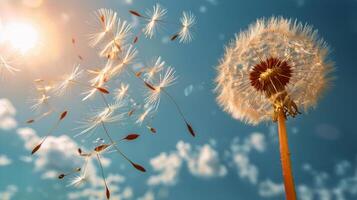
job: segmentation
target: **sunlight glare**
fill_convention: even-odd
[[[27,52],[36,46],[38,42],[39,37],[38,32],[32,24],[20,22],[16,22],[8,24],[4,29],[5,33],[4,39],[11,45],[11,47],[17,50],[21,53],[23,54]]]

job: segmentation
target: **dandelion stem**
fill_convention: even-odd
[[[176,108],[183,120],[186,124],[188,123],[181,109],[178,104],[172,96],[163,88],[161,88],[161,92],[162,90],[164,94],[169,97],[170,100],[172,101]]]
[[[117,152],[122,156],[129,162],[132,163],[132,161],[123,153],[122,152],[117,146],[115,142],[110,135],[107,128],[104,123],[105,122],[101,122],[103,128],[105,133],[111,142],[116,151]]]
[[[105,185],[107,199],[109,199],[110,195],[110,194],[107,183],[106,181],[103,167],[99,154],[98,153],[96,154],[101,170],[102,177]]]
[[[110,111],[111,109],[111,107],[110,107],[108,102],[105,97],[101,92],[100,94],[105,104]]]
[[[284,182],[286,197],[287,200],[296,200],[296,195],[293,176],[292,171],[288,141],[286,127],[286,126],[285,122],[286,118],[283,108],[278,108],[278,126],[279,138],[280,150],[281,162],[283,173]]]

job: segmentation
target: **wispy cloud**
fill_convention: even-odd
[[[2,166],[6,166],[11,164],[12,162],[12,160],[5,155],[0,155],[0,168]]]
[[[249,137],[242,140],[238,137],[234,138],[231,146],[230,153],[229,153],[232,158],[233,163],[235,167],[240,178],[246,180],[250,183],[254,185],[258,183],[259,169],[256,165],[252,163],[249,156],[252,151],[255,151],[261,153],[265,151],[267,143],[265,137],[262,133],[252,133]]]
[[[11,200],[17,192],[18,191],[18,187],[14,185],[8,185],[4,191],[0,191],[0,200]]]
[[[17,124],[16,119],[15,121],[14,117],[16,113],[16,110],[12,103],[7,99],[0,99],[0,130],[10,130],[14,128],[16,128]]]
[[[184,141],[179,141],[176,146],[176,150],[169,153],[162,153],[156,157],[152,158],[150,163],[154,170],[158,172],[157,174],[149,177],[148,182],[149,185],[175,185],[177,181],[181,169],[184,163],[192,175],[199,177],[209,178],[216,177],[224,177],[227,173],[227,169],[222,163],[220,159],[217,151],[209,144],[205,144],[202,146],[193,147],[188,143],[182,142]]]

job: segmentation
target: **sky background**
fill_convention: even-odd
[[[170,65],[174,67],[179,78],[176,84],[168,88],[197,132],[197,138],[190,137],[169,99],[163,97],[151,125],[157,129],[157,134],[150,133],[145,125],[139,126],[129,121],[122,125],[115,124],[109,125],[109,131],[117,138],[130,131],[142,134],[138,140],[120,146],[132,159],[146,167],[147,172],[143,174],[135,170],[119,156],[113,153],[105,155],[105,168],[113,199],[135,199],[142,200],[165,199],[176,200],[187,199],[226,200],[283,199],[284,195],[282,182],[276,124],[266,123],[256,126],[247,125],[230,117],[219,108],[215,101],[214,86],[215,68],[224,52],[224,46],[240,31],[245,29],[258,18],[276,16],[295,19],[314,26],[331,47],[331,58],[335,63],[334,81],[332,86],[319,103],[317,108],[288,121],[289,142],[298,198],[305,200],[357,200],[357,176],[355,120],[356,77],[357,70],[355,60],[357,53],[357,0],[248,0],[178,0],[145,1],[133,0],[86,0],[66,1],[44,0],[39,7],[31,7],[37,0],[0,0],[0,18],[3,23],[14,21],[28,21],[35,24],[42,35],[39,40],[39,45],[31,52],[18,57],[15,63],[22,71],[15,74],[3,73],[0,82],[0,200],[85,199],[104,199],[104,191],[97,162],[91,162],[91,173],[96,181],[90,182],[80,188],[67,187],[69,180],[58,180],[55,176],[84,162],[75,153],[78,147],[90,148],[94,146],[93,140],[104,137],[100,128],[92,136],[75,138],[77,122],[95,108],[103,105],[99,97],[87,102],[81,102],[83,88],[75,88],[63,97],[54,97],[54,104],[60,109],[69,109],[69,116],[55,133],[42,152],[34,156],[29,156],[35,140],[44,135],[56,119],[53,115],[30,126],[24,122],[32,116],[30,99],[36,97],[33,80],[37,78],[53,80],[65,73],[69,73],[77,62],[86,70],[106,63],[95,55],[96,51],[88,46],[88,34],[92,29],[93,12],[100,8],[110,8],[116,11],[121,18],[137,24],[136,20],[129,14],[128,10],[144,11],[157,3],[168,9],[168,21],[177,21],[183,11],[192,11],[197,17],[194,41],[188,44],[167,41],[170,34],[177,28],[173,24],[165,26],[153,39],[140,38],[138,45],[139,55],[133,67],[144,65],[159,55]],[[134,95],[140,95],[145,89],[140,83],[126,74],[111,85],[116,87],[121,81],[130,82]],[[72,48],[71,37],[76,38],[77,48]],[[78,52],[85,58],[81,63],[77,58]]]

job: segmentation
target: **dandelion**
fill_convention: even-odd
[[[168,67],[164,74],[160,74],[158,83],[154,84],[147,82],[144,80],[145,85],[148,89],[147,97],[146,97],[145,101],[147,105],[151,105],[156,109],[157,109],[160,102],[161,93],[163,92],[171,101],[175,106],[179,114],[185,123],[188,130],[191,135],[194,136],[196,135],[194,130],[193,129],[193,128],[184,115],[180,107],[173,97],[166,90],[166,88],[172,85],[173,85],[176,80],[175,72],[172,67]]]
[[[79,65],[76,65],[72,71],[72,73],[68,75],[65,76],[62,81],[57,87],[56,90],[57,90],[57,94],[61,95],[64,94],[67,89],[72,85],[78,83],[78,79],[81,75],[83,71],[81,69],[80,71]]]
[[[141,124],[142,124],[149,115],[154,109],[154,107],[150,106],[146,108],[144,112],[140,115],[139,116],[137,120],[136,119],[136,123]]]
[[[193,40],[193,36],[191,31],[192,27],[196,24],[196,17],[190,12],[183,12],[183,15],[181,19],[180,20],[181,24],[181,28],[179,32],[178,33],[173,35],[171,38],[172,41],[177,39],[178,38],[181,43],[188,43],[192,41]]]
[[[50,96],[49,96],[45,94],[41,94],[38,98],[32,99],[33,105],[32,104],[31,108],[34,112],[34,110],[39,110],[42,106],[46,105],[47,107],[49,104],[49,102]]]
[[[120,57],[120,62],[111,69],[110,73],[111,77],[119,75],[127,66],[131,64],[136,57],[138,53],[138,51],[131,45],[129,45],[129,46],[125,51],[121,58]]]
[[[331,80],[328,76],[333,66],[327,59],[328,51],[327,45],[323,40],[318,38],[317,32],[310,26],[282,18],[272,18],[267,20],[259,20],[246,31],[240,34],[226,49],[226,53],[218,68],[217,84],[216,91],[218,95],[217,100],[220,105],[235,118],[251,124],[257,124],[261,122],[270,120],[277,121],[279,129],[280,150],[286,195],[287,199],[296,199],[288,146],[285,122],[288,116],[294,117],[299,114],[301,110],[305,110],[316,105],[319,98],[329,84]]]
[[[127,95],[129,88],[129,84],[127,84],[121,83],[120,87],[117,90],[115,96],[115,100],[119,102],[123,100],[128,94]]]
[[[41,147],[42,145],[51,134],[57,129],[60,124],[60,122],[64,120],[68,114],[68,111],[63,111],[59,116],[57,121],[48,132],[38,145],[36,145],[33,149],[31,153],[32,155],[36,153]]]
[[[116,58],[118,53],[120,53],[126,44],[128,40],[128,38],[131,34],[131,26],[127,21],[123,21],[119,19],[118,18],[118,22],[116,26],[116,31],[112,38],[104,47],[100,54],[102,57],[106,57],[112,59]]]
[[[160,102],[160,99],[161,93],[163,90],[164,89],[174,84],[174,83],[177,78],[176,78],[174,69],[170,67],[168,67],[165,73],[160,75],[158,83],[154,84],[148,83],[146,81],[146,86],[149,88],[146,99],[146,104],[151,105],[152,105],[157,109]]]
[[[165,61],[162,61],[161,57],[158,57],[153,65],[146,69],[145,78],[146,81],[152,81],[152,80],[156,75],[158,73],[162,71],[165,65]]]
[[[157,23],[163,20],[163,19],[167,13],[167,11],[164,7],[163,9],[160,4],[157,4],[153,6],[153,10],[147,10],[146,14],[147,16],[147,18],[146,19],[148,23],[146,25],[143,30],[145,36],[151,39],[154,35],[156,31],[157,27]]]
[[[67,186],[70,187],[72,186],[77,188],[82,186],[87,180],[87,177],[84,175],[78,175],[71,179],[70,182]]]
[[[117,13],[112,10],[108,9],[102,9],[104,8],[97,10],[95,13],[95,28],[96,32],[91,34],[90,35],[90,42],[91,46],[95,46],[105,38],[109,32],[113,31],[113,27],[114,27],[117,21]]]
[[[91,69],[89,72],[96,75],[94,78],[89,81],[90,85],[89,90],[83,93],[86,96],[81,100],[84,101],[85,101],[91,97],[97,92],[99,91],[100,92],[99,88],[101,88],[103,89],[106,83],[111,79],[112,75],[111,70],[112,72],[112,68],[113,62],[114,61],[108,60],[105,66],[105,67],[100,70],[92,71]]]
[[[91,131],[95,130],[96,128],[104,123],[112,123],[120,121],[124,119],[125,113],[117,113],[117,110],[123,107],[122,103],[117,102],[113,104],[109,105],[103,109],[98,110],[100,111],[94,112],[97,113],[93,116],[91,116],[87,117],[84,121],[80,122],[81,126],[77,127],[80,129],[83,129],[80,133],[76,135],[76,137],[80,135],[82,135]]]
[[[9,60],[3,56],[1,54],[0,56],[0,74],[3,70],[4,69],[8,71],[8,72],[13,73],[20,71],[20,70],[16,68],[11,65]]]

